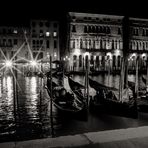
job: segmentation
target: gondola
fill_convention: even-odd
[[[53,98],[52,98],[54,106],[57,108],[59,113],[65,116],[69,116],[74,117],[78,116],[83,110],[85,106],[83,101],[78,97],[75,94],[70,88],[68,85],[67,81],[69,80],[65,78],[64,80],[65,82],[63,83],[67,83],[67,85],[65,86],[60,85],[52,79],[52,93]],[[51,83],[50,79],[47,79],[47,90],[50,97],[51,97],[50,87],[50,83]]]
[[[96,95],[90,99],[90,110],[91,112],[95,112],[99,113],[101,112],[110,114],[115,115],[127,117],[133,118],[137,118],[138,115],[137,110],[137,106],[136,101],[133,96],[132,91],[129,89],[124,89],[122,95],[122,101],[119,100],[119,93],[118,89],[111,87],[106,86],[95,81],[90,78],[89,79],[89,83],[90,87],[91,87],[96,90]]]
[[[138,111],[140,112],[144,112],[148,113],[148,95],[146,89],[146,79],[143,75],[142,77],[142,80],[145,86],[144,87],[140,87],[138,90],[138,94],[137,101]]]
[[[71,91],[72,89],[74,93],[83,100],[84,100],[84,96],[85,86],[81,84],[80,83],[73,80],[72,78],[68,77],[69,87],[70,85]]]

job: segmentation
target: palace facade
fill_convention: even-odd
[[[146,69],[146,65],[148,46],[148,20],[145,19],[129,18],[129,46],[128,50],[123,49],[123,22],[124,16],[107,15],[82,13],[68,12],[68,33],[67,37],[68,43],[64,59],[67,63],[67,69],[73,71],[84,71],[87,59],[89,59],[90,71],[101,71],[116,70],[120,70],[121,66],[121,57],[123,57],[123,52],[128,52],[129,70],[135,70],[136,66],[136,60],[137,54],[139,57],[139,69]]]

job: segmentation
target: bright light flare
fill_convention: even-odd
[[[5,66],[8,67],[12,67],[13,64],[12,61],[7,60],[5,63]]]
[[[33,66],[37,66],[37,62],[35,61],[30,61],[30,64]]]

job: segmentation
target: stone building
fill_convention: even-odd
[[[46,70],[47,65],[49,69],[49,58],[50,56],[54,57],[51,59],[55,60],[59,60],[60,58],[59,36],[59,25],[58,21],[40,20],[42,19],[39,20],[31,20],[29,25],[27,27],[19,26],[0,26],[0,59],[1,67],[7,58],[7,60],[17,60],[17,65],[19,65],[23,67],[25,67],[25,69],[31,70],[31,64],[30,64],[33,60],[38,62],[38,67],[37,65],[35,69],[37,69],[41,70],[42,66],[42,70]]]
[[[129,59],[128,57],[129,64],[129,68],[130,70],[134,69],[135,71],[136,65],[136,60],[138,56],[139,65],[139,69],[142,70],[146,70],[147,61],[148,45],[148,19],[131,18],[129,18],[130,24],[130,36],[129,53]]]
[[[124,16],[107,15],[82,13],[68,12],[68,34],[67,36],[68,42],[64,59],[67,63],[67,69],[74,71],[83,71],[85,68],[86,60],[89,59],[90,71],[101,71],[116,70],[120,70],[121,66],[121,58],[123,55],[124,50],[123,47],[123,20]],[[136,53],[141,56],[139,64],[144,70],[146,67],[146,52],[148,48],[147,37],[148,33],[147,26],[147,22],[148,20],[144,19],[139,19],[131,18],[129,19],[130,25],[129,37],[130,36],[128,53],[130,54],[128,58],[129,62],[129,69],[135,70],[135,62],[136,60],[135,55]]]

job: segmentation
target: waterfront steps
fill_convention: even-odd
[[[147,148],[148,146],[148,126],[142,126],[144,127],[130,128],[124,129],[120,129],[104,131],[94,132],[86,133],[78,135],[72,135],[64,136],[53,138],[48,138],[33,140],[16,142],[0,143],[0,148],[68,148],[72,147],[81,148],[85,147],[88,148],[113,148]]]

